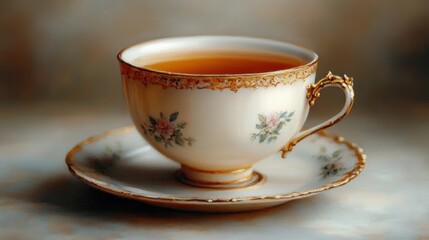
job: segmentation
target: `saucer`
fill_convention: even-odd
[[[282,204],[288,201],[311,196],[336,187],[344,185],[359,175],[364,169],[366,157],[361,148],[341,137],[322,131],[303,140],[287,155],[286,159],[281,158],[280,152],[254,165],[255,170],[260,173],[263,180],[257,184],[250,187],[231,189],[216,189],[192,187],[177,180],[176,173],[180,166],[162,155],[152,148],[140,135],[134,127],[126,127],[106,132],[100,135],[91,137],[71,149],[66,157],[66,163],[71,173],[87,184],[103,191],[123,197],[137,200],[157,206],[183,210],[209,212],[237,212],[261,209]]]

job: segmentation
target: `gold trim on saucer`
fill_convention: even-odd
[[[366,155],[364,154],[362,149],[355,144],[346,140],[342,137],[328,133],[327,131],[322,131],[318,132],[318,135],[329,138],[339,144],[343,144],[353,151],[358,160],[352,170],[344,174],[342,178],[337,181],[326,185],[322,187],[306,191],[275,195],[254,196],[231,198],[216,198],[186,197],[162,197],[146,195],[146,196],[134,194],[114,187],[116,186],[100,184],[79,171],[79,169],[74,164],[75,159],[74,154],[80,151],[84,146],[95,142],[106,137],[114,135],[120,135],[128,133],[134,130],[133,126],[108,131],[104,133],[90,138],[80,143],[70,150],[66,156],[65,160],[69,170],[72,174],[89,185],[98,189],[121,197],[140,200],[151,203],[156,203],[174,206],[188,202],[221,203],[243,202],[286,199],[286,200],[290,200],[307,196],[341,186],[349,182],[360,174],[364,169],[366,162]]]

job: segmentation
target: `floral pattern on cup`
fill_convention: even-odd
[[[187,123],[185,122],[176,122],[179,116],[179,112],[174,112],[167,116],[163,113],[161,111],[158,119],[149,115],[149,123],[145,123],[139,127],[141,127],[144,133],[144,134],[153,137],[156,142],[164,144],[164,148],[173,147],[174,145],[183,146],[186,144],[192,147],[192,143],[196,140],[191,137],[184,137],[182,131],[186,127]]]
[[[286,125],[286,123],[291,121],[293,116],[295,112],[290,112],[291,113],[286,112],[274,112],[267,116],[260,114],[258,115],[259,123],[255,125],[259,132],[251,134],[252,141],[258,140],[259,143],[268,142],[266,143],[271,143],[276,141],[278,136],[280,135],[279,131]]]
[[[327,151],[325,147],[322,147],[320,151],[321,152],[319,156],[317,158],[322,164],[321,171],[321,175],[324,179],[325,178],[329,176],[337,176],[341,173],[345,171],[346,169],[343,164],[342,159],[343,158],[341,150],[337,150],[333,152],[331,153],[333,154],[327,154]]]

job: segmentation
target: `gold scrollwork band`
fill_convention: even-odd
[[[134,80],[139,81],[146,86],[151,85],[158,85],[165,89],[166,88],[185,89],[202,89],[221,90],[228,89],[235,92],[242,88],[265,88],[274,86],[291,84],[299,80],[305,81],[307,77],[316,72],[317,66],[317,61],[295,68],[288,69],[280,71],[264,73],[246,74],[239,75],[235,74],[215,75],[203,75],[181,74],[154,71],[143,68],[138,68],[121,61],[121,71],[122,77],[125,81]]]

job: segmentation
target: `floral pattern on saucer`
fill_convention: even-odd
[[[164,113],[160,112],[160,116],[157,120],[155,117],[149,116],[149,123],[145,123],[139,127],[141,127],[144,133],[144,134],[153,137],[156,142],[164,144],[164,148],[173,147],[174,145],[183,146],[186,144],[192,147],[192,143],[196,140],[191,137],[184,137],[182,131],[186,127],[187,123],[185,122],[181,122],[175,123],[179,116],[179,112],[174,112],[167,116]]]
[[[342,161],[343,156],[341,150],[336,150],[330,154],[327,153],[327,149],[325,147],[321,147],[320,151],[320,155],[316,157],[322,164],[321,171],[321,175],[324,179],[325,178],[329,176],[337,176],[341,173],[343,173],[346,169]]]
[[[286,122],[290,122],[295,112],[290,112],[284,111],[286,112],[274,112],[267,116],[260,114],[258,115],[259,123],[255,125],[259,132],[251,134],[252,141],[258,140],[259,143],[268,142],[266,143],[271,143],[276,141],[278,136],[280,135],[279,131],[286,125]]]
[[[104,151],[103,155],[96,156],[96,155],[93,156],[89,156],[87,160],[88,164],[96,171],[103,174],[108,174],[110,170],[114,167],[121,158],[122,150],[121,151],[121,146],[118,146],[118,148],[114,150],[111,147],[107,146]]]

